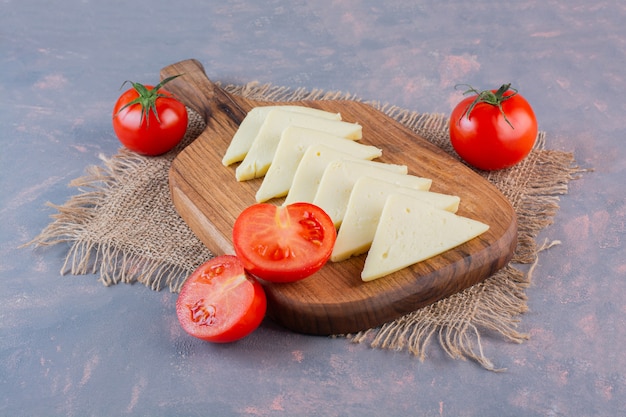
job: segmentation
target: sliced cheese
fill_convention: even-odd
[[[403,165],[396,165],[379,162],[360,159],[344,152],[338,151],[327,146],[318,144],[308,148],[302,158],[294,175],[293,182],[285,200],[285,204],[290,204],[296,202],[307,202],[312,203],[315,197],[321,179],[327,166],[334,161],[347,160],[359,161],[372,167],[377,167],[398,172],[407,172],[407,167]]]
[[[369,251],[361,275],[362,281],[370,281],[384,276],[452,249],[478,236],[488,230],[489,226],[481,222],[460,216],[437,208],[405,194],[392,194],[387,198]]]
[[[248,152],[253,141],[270,111],[276,109],[307,114],[313,116],[335,120],[341,120],[341,114],[303,106],[291,105],[283,105],[281,106],[261,106],[252,108],[247,114],[236,131],[222,160],[223,165],[228,166],[234,163],[242,161]]]
[[[312,203],[324,209],[334,222],[336,227],[340,227],[354,185],[359,178],[369,176],[385,180],[394,184],[401,184],[408,187],[420,190],[428,190],[432,184],[432,180],[411,175],[407,175],[408,169],[404,165],[401,172],[390,171],[385,165],[373,166],[364,164],[360,161],[343,160],[330,163],[325,170]]]
[[[307,149],[312,145],[320,144],[348,154],[360,159],[370,160],[382,156],[382,150],[376,147],[363,144],[327,133],[311,129],[291,125],[284,129],[271,164],[256,194],[256,202],[263,202],[273,198],[285,196],[290,188],[299,163]]]
[[[331,261],[338,262],[366,252],[370,247],[386,201],[388,196],[392,194],[405,194],[433,205],[438,208],[454,213],[458,210],[460,200],[459,196],[454,196],[411,188],[376,178],[365,176],[357,180],[351,192],[331,256]],[[321,184],[318,192],[322,189]]]
[[[267,116],[244,159],[236,170],[236,177],[238,181],[243,181],[261,177],[266,173],[272,161],[283,130],[290,125],[310,128],[355,140],[362,139],[362,128],[359,124],[342,121],[325,119],[305,114],[274,109]]]

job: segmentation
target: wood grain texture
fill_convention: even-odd
[[[375,281],[364,283],[359,279],[366,255],[336,263],[329,263],[313,276],[299,282],[288,284],[263,283],[268,297],[268,315],[279,324],[298,332],[322,335],[351,333],[377,326],[460,291],[485,279],[509,262],[517,242],[517,225],[515,212],[506,198],[491,184],[480,176],[404,126],[367,104],[340,100],[295,102],[303,105],[341,113],[344,120],[363,125],[363,143],[383,148],[381,161],[408,165],[410,174],[431,178],[434,182],[431,190],[461,196],[461,203],[458,214],[490,224],[489,231],[455,249]],[[161,78],[176,74],[185,74],[168,84],[168,89],[204,117],[207,124],[205,131],[176,157],[172,164],[169,175],[172,198],[178,212],[204,244],[217,255],[233,253],[231,233],[235,218],[242,210],[255,202],[255,194],[262,180],[258,179],[241,183],[235,180],[235,166],[225,167],[220,162],[233,135],[248,111],[255,106],[281,104],[274,102],[259,102],[226,93],[208,79],[201,64],[193,59],[168,66],[161,71]],[[283,200],[272,200],[278,205]]]

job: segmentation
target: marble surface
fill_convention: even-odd
[[[626,416],[626,256],[624,245],[626,152],[624,118],[626,111],[626,5],[620,1],[557,0],[506,2],[492,0],[429,2],[423,0],[373,1],[178,1],[4,0],[0,7],[0,416],[110,416],[114,415],[189,416],[381,416]],[[211,79],[225,83],[266,82],[296,88],[339,90],[420,112],[448,113],[461,94],[453,85],[467,82],[479,88],[492,88],[511,81],[531,103],[548,138],[548,148],[574,152],[581,167],[596,169],[572,183],[553,225],[544,230],[539,238],[563,242],[543,253],[528,291],[530,311],[523,316],[519,329],[532,335],[529,341],[518,346],[487,333],[482,340],[486,355],[507,372],[489,373],[473,362],[452,360],[433,343],[423,363],[406,353],[376,350],[342,340],[293,334],[267,322],[249,338],[230,346],[215,346],[184,337],[173,314],[176,295],[134,285],[102,286],[95,276],[60,276],[66,245],[40,251],[18,248],[40,232],[54,212],[45,202],[62,203],[77,192],[67,184],[103,155],[112,156],[120,146],[111,127],[111,109],[124,81],[156,82],[160,68],[189,57],[202,61]]]

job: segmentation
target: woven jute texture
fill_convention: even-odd
[[[102,157],[102,165],[88,167],[86,175],[71,182],[79,192],[62,205],[51,205],[55,209],[51,223],[30,243],[37,247],[65,243],[70,247],[60,273],[95,274],[104,285],[139,282],[155,290],[168,289],[176,293],[188,275],[198,266],[212,256],[211,252],[200,242],[176,212],[169,195],[168,170],[175,155],[203,131],[204,123],[198,115],[188,108],[190,116],[187,136],[176,149],[160,157],[144,157],[123,149],[110,158]],[[527,309],[526,288],[530,285],[533,269],[541,251],[558,241],[538,246],[536,239],[539,232],[551,223],[559,207],[559,196],[567,193],[569,182],[581,173],[571,153],[547,150],[545,132],[540,132],[534,149],[523,162],[507,170],[480,174],[495,185],[512,203],[518,218],[518,246],[510,264],[480,284],[379,327],[351,335],[337,335],[355,343],[367,343],[376,348],[408,351],[423,360],[432,341],[436,341],[454,359],[474,359],[486,369],[499,370],[484,353],[480,337],[486,333],[519,344],[528,338],[527,334],[518,330],[521,316]],[[421,114],[393,106],[370,102],[373,107],[377,108],[456,157],[449,141],[447,117],[437,114]],[[356,96],[339,92],[307,91],[253,83],[243,86],[224,86],[225,91],[255,99],[274,101],[339,99],[360,100]]]

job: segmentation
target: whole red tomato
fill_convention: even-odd
[[[184,105],[162,88],[167,83],[178,76],[172,76],[160,82],[157,86],[143,85],[139,83],[131,82],[133,87],[124,92],[118,99],[113,110],[113,127],[116,134],[123,145],[129,149],[144,155],[154,156],[162,154],[174,148],[183,138],[187,128],[188,116]]]
[[[462,100],[452,111],[449,125],[450,139],[454,148],[461,158],[474,167],[484,170],[497,170],[510,167],[518,163],[528,155],[534,145],[538,132],[537,121],[533,110],[527,101],[514,89],[510,88],[510,84],[505,84],[498,90],[478,91],[471,87],[465,94],[472,92],[476,94]]]

